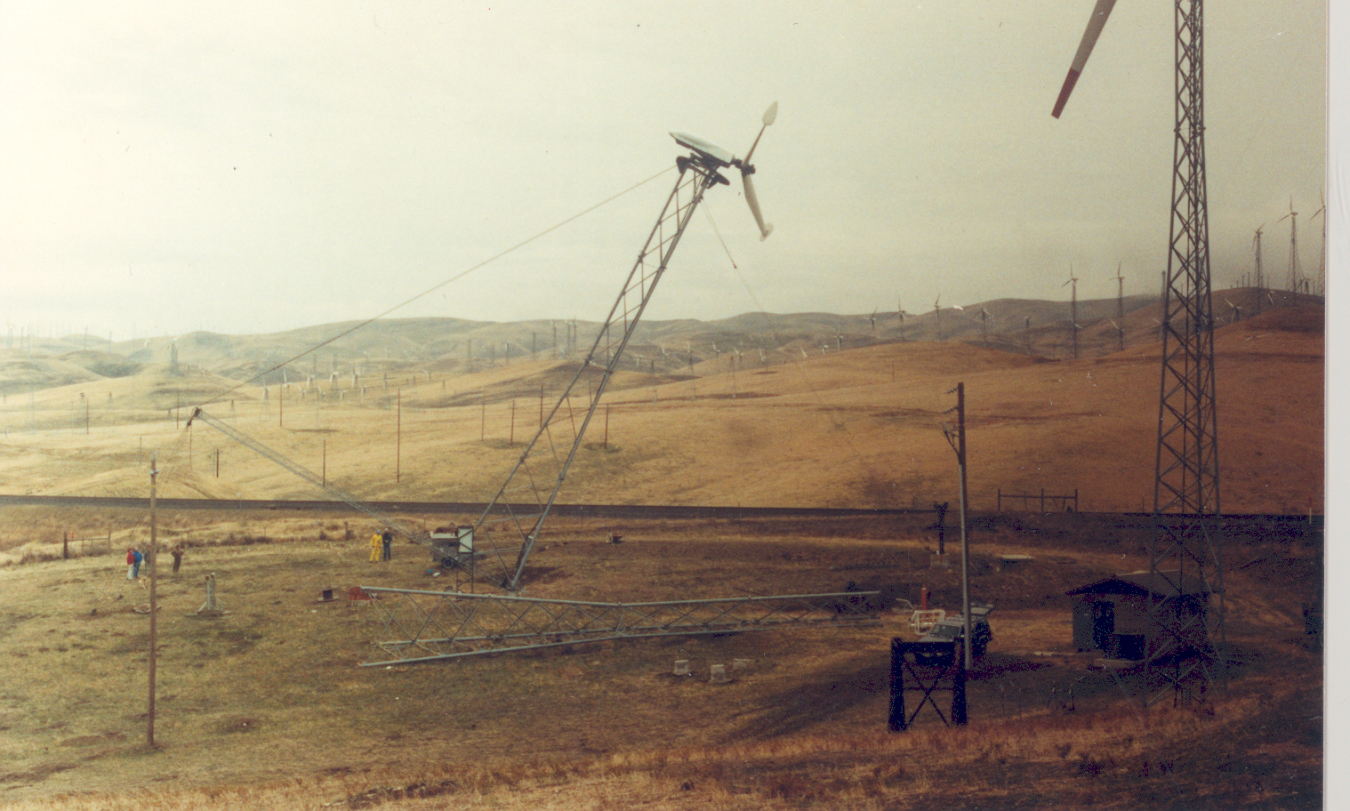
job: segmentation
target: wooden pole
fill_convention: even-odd
[[[325,488],[326,486],[326,437],[322,439],[322,483]]]
[[[151,479],[150,496],[150,543],[146,558],[150,571],[150,633],[148,658],[149,664],[147,726],[147,745],[152,748],[155,746],[154,732],[156,687],[157,627],[156,621],[157,603],[157,573],[158,569],[156,560],[157,538],[156,509],[156,479],[158,472],[156,468],[157,453],[152,455],[150,475]]]
[[[514,442],[514,422],[516,402],[513,398],[511,402],[510,413],[510,428],[508,444],[513,446]]]
[[[396,433],[396,484],[401,481],[401,388],[396,390],[396,409],[397,413],[396,420],[397,424]]]
[[[962,566],[962,602],[964,622],[964,666],[967,670],[973,665],[972,656],[972,629],[970,611],[969,580],[969,550],[967,526],[968,495],[967,486],[967,463],[965,421],[965,407],[964,382],[957,384],[958,435],[960,471],[960,507]]]

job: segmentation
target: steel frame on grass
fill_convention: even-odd
[[[628,603],[614,603],[532,598],[507,595],[364,587],[383,624],[386,638],[374,645],[392,658],[361,663],[365,666],[402,664],[622,639],[718,634],[780,629],[852,626],[880,624],[871,608],[879,592],[854,592]]]

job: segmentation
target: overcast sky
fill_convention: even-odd
[[[749,311],[913,312],[1001,297],[1064,298],[1071,265],[1083,299],[1114,296],[1119,262],[1127,293],[1155,293],[1166,261],[1173,147],[1173,9],[1165,0],[1119,2],[1061,120],[1049,114],[1092,7],[1092,0],[936,0],[866,4],[858,2],[391,3],[18,3],[0,0],[0,309],[11,328],[130,337],[192,331],[261,332],[373,316],[671,167],[681,151],[667,132],[688,131],[743,155],[771,101],[781,108],[755,154],[758,197],[776,232],[761,244],[737,182],[712,190],[681,245],[646,317],[715,319]],[[1289,259],[1289,198],[1298,213],[1302,268],[1316,275],[1321,251],[1320,195],[1325,181],[1326,6],[1309,0],[1227,0],[1206,5],[1206,103],[1209,211],[1215,288],[1251,272],[1253,231],[1264,224],[1264,269],[1282,282]],[[604,317],[676,179],[672,168],[656,179],[395,313],[495,320]]]

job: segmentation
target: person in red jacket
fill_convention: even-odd
[[[136,550],[133,548],[128,548],[126,561],[128,566],[127,575],[128,580],[135,580],[136,560]]]

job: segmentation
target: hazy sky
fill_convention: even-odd
[[[1173,146],[1173,5],[1165,0],[1120,1],[1060,121],[1049,114],[1092,7],[1092,0],[931,0],[920,2],[343,3],[0,2],[0,310],[12,328],[130,337],[191,331],[256,332],[372,316],[672,166],[681,151],[667,132],[688,131],[743,155],[771,101],[781,109],[755,154],[757,191],[775,234],[761,244],[736,180],[709,193],[706,206],[738,267],[734,267],[707,216],[696,216],[647,317],[717,319],[752,310],[864,313],[903,304],[910,312],[998,297],[1064,298],[1071,263],[1083,298],[1114,296],[1119,262],[1130,294],[1156,291],[1166,260]],[[1289,262],[1289,197],[1297,210],[1303,270],[1316,275],[1321,249],[1319,206],[1325,173],[1326,5],[1306,0],[1227,0],[1206,5],[1206,100],[1209,211],[1215,288],[1226,287],[1252,269],[1252,238],[1263,223],[1266,272],[1282,281]],[[494,320],[604,317],[675,180],[673,168],[657,179],[396,313]]]

